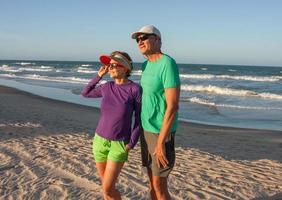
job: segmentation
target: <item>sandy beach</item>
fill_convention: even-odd
[[[95,108],[67,103],[44,98],[10,88],[0,86],[0,199],[102,199],[100,183],[93,158],[91,148],[93,135],[99,116],[99,109]],[[210,200],[225,199],[223,200],[246,199],[259,200],[282,199],[282,131],[274,131],[232,128],[204,125],[192,123],[180,122],[176,138],[176,165],[169,178],[169,189],[173,199]],[[136,148],[130,152],[129,159],[122,172],[117,185],[124,199],[149,199],[147,186],[148,182],[145,171],[141,166],[139,143]]]

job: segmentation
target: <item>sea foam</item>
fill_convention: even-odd
[[[46,81],[59,82],[72,83],[85,84],[89,82],[90,80],[91,79],[86,79],[74,77],[53,77],[43,76],[36,74],[31,74],[20,76],[18,76],[14,74],[0,74],[0,77],[17,78],[25,79],[36,80]]]
[[[282,108],[278,107],[268,107],[250,106],[233,105],[231,104],[217,104],[208,100],[196,97],[191,97],[193,98],[181,98],[181,101],[186,101],[199,104],[215,107],[233,108],[238,109],[244,109],[261,110],[282,110]]]
[[[240,76],[222,75],[221,75],[203,74],[180,74],[180,77],[186,79],[223,79],[240,80],[252,81],[269,82],[274,82],[282,80],[282,76]]]
[[[210,85],[191,85],[185,84],[180,86],[182,91],[199,92],[210,93],[220,95],[240,96],[250,97],[254,97],[270,99],[282,100],[282,95],[275,94],[269,93],[258,93],[254,91],[248,90],[242,90],[238,89],[221,87]]]

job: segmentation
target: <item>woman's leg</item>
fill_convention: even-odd
[[[106,161],[104,162],[96,162],[96,167],[101,181],[103,184],[103,179],[105,170],[106,168],[107,162]]]
[[[109,160],[108,159],[106,166],[106,168],[104,172],[103,180],[102,184],[103,186],[104,198],[107,200],[121,200],[121,196],[119,192],[115,187],[116,182],[119,175],[124,164],[124,162],[117,162]]]

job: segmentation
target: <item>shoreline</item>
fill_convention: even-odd
[[[0,199],[102,199],[101,192],[101,184],[95,166],[91,150],[93,133],[99,118],[100,109],[89,106],[80,105],[46,98],[8,87],[0,86]],[[176,161],[175,166],[169,177],[169,189],[173,199],[179,200],[186,199],[199,200],[210,199],[221,200],[242,199],[263,200],[278,199],[282,197],[282,135],[281,131],[258,130],[254,129],[235,128],[206,125],[187,122],[180,122],[176,135]],[[130,152],[129,160],[125,165],[120,175],[117,187],[121,192],[123,199],[148,199],[148,180],[146,174],[141,166],[140,153],[140,143]]]
[[[282,133],[282,130],[273,129],[261,128],[244,127],[228,125],[223,124],[225,125],[215,123],[203,122],[195,120],[191,120],[179,117],[178,121],[182,123],[195,124],[204,125],[202,126],[219,127],[226,128],[245,129],[255,130],[270,131],[277,131]],[[57,101],[65,103],[69,103],[75,105],[90,107],[100,110],[100,108],[96,106],[98,106],[98,104],[93,105],[85,104],[81,104],[77,102],[72,102],[68,101],[45,96],[41,96],[40,94],[33,93],[29,91],[25,91],[25,89],[16,88],[16,86],[12,86],[2,85],[0,83],[0,87],[5,87],[17,90],[23,92],[24,92],[28,95],[32,95],[38,97],[45,98],[51,100]],[[89,99],[87,100],[91,101],[91,99]],[[74,93],[73,95],[75,95]]]

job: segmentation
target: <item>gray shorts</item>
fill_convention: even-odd
[[[175,155],[174,136],[175,132],[169,134],[165,143],[165,146],[166,156],[170,164],[166,167],[162,167],[160,168],[158,167],[156,158],[153,154],[155,150],[157,144],[158,136],[160,135],[144,131],[141,135],[140,137],[141,147],[142,165],[151,169],[154,176],[167,177],[173,168],[175,161]]]

